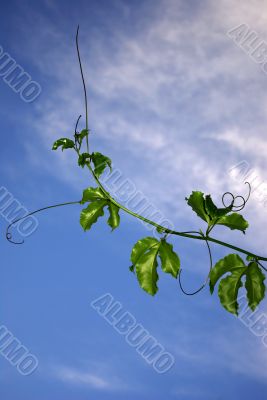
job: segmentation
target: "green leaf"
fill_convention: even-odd
[[[90,154],[86,153],[83,153],[79,155],[78,160],[78,165],[82,167],[83,168],[85,167],[83,166],[90,164]]]
[[[95,168],[94,167],[94,172],[97,178],[99,178],[106,168],[107,167],[109,167],[110,170],[112,170],[111,163],[112,165],[111,159],[98,152],[94,152],[91,157]]]
[[[166,273],[170,273],[173,277],[177,278],[180,267],[180,260],[177,254],[173,251],[173,247],[172,245],[168,243],[163,239],[161,242],[159,249],[159,254],[161,261],[162,266],[162,270]]]
[[[221,280],[219,286],[218,293],[221,303],[226,310],[236,315],[238,314],[238,303],[237,298],[239,289],[242,287],[242,277],[246,277],[245,285],[249,307],[254,311],[265,295],[265,287],[264,283],[265,277],[261,270],[256,262],[250,262],[247,267],[242,259],[236,254],[230,254],[216,263],[216,264],[212,269],[210,275],[210,291],[213,293],[215,285],[222,276],[230,272],[230,275],[222,279]]]
[[[243,217],[243,216],[237,213],[233,213],[229,214],[232,210],[232,206],[227,207],[223,208],[219,208],[214,204],[212,199],[210,195],[204,196],[203,192],[195,191],[190,196],[187,200],[188,203],[200,218],[207,222],[209,227],[211,228],[217,224],[225,226],[233,230],[241,230],[244,234],[249,225],[247,221]]]
[[[89,202],[91,202],[85,210],[89,210],[91,213],[91,210],[95,210],[95,207],[100,204],[102,205],[102,210],[106,206],[108,206],[109,213],[110,215],[107,222],[112,229],[112,231],[119,226],[120,220],[119,211],[119,207],[117,206],[108,199],[103,191],[100,187],[95,188],[89,187],[83,191],[83,196],[80,202],[82,204]],[[87,217],[84,215],[83,217],[85,221],[84,223],[87,227],[87,223],[85,219]],[[91,226],[90,219],[90,213],[89,216],[89,230]],[[96,220],[91,223],[96,222],[97,218]]]
[[[112,229],[112,231],[119,226],[120,220],[119,211],[119,207],[114,204],[111,202],[109,202],[108,207],[110,215],[109,220],[108,218],[108,223]]]
[[[206,195],[208,196],[205,196],[205,201],[204,206],[205,204],[205,209],[210,218],[210,219],[215,220],[229,213],[232,209],[232,207],[228,207],[218,208],[217,207],[213,202],[213,201],[210,195]]]
[[[77,141],[81,147],[82,144],[82,140],[83,142],[84,137],[88,136],[89,131],[85,129],[84,129],[79,133],[75,133],[74,136],[76,141],[77,139]]]
[[[217,224],[223,225],[228,227],[232,230],[239,230],[245,233],[245,231],[248,227],[249,225],[247,221],[243,218],[243,216],[237,213],[232,213],[232,214],[225,216],[224,216],[218,220]]]
[[[107,204],[106,200],[96,200],[91,203],[86,207],[88,208],[83,209],[80,216],[80,223],[83,228],[85,231],[90,229],[93,223],[95,223],[99,217],[104,215],[104,208]]]
[[[137,241],[137,242],[134,246],[131,253],[131,260],[133,265],[135,265],[138,260],[139,257],[152,247],[160,244],[158,240],[153,237],[147,237]]]
[[[159,242],[155,247],[152,247],[139,257],[137,262],[135,265],[136,274],[140,285],[146,292],[152,295],[155,295],[158,289],[157,284],[158,279],[157,268],[157,258],[159,246]]]
[[[132,266],[129,268],[133,273],[135,270],[140,286],[147,292],[153,296],[158,290],[157,285],[158,278],[157,269],[158,264],[157,261],[157,256],[159,255],[161,262],[162,270],[167,273],[169,273],[176,278],[178,274],[180,266],[180,261],[178,256],[173,250],[173,246],[164,239],[160,241],[152,237],[147,237],[138,241],[133,247],[131,255]]]
[[[89,134],[87,133],[89,133],[87,129],[83,129],[79,134],[79,136],[81,140]]]
[[[62,139],[58,139],[53,145],[52,150],[57,150],[61,145],[62,147],[62,152],[64,149],[73,148],[75,146],[73,141],[67,138],[60,138]]]
[[[213,293],[215,285],[220,278],[227,273],[230,273],[230,275],[220,281],[218,292],[219,297],[222,305],[226,310],[236,315],[238,314],[238,303],[237,301],[238,291],[242,284],[241,277],[247,272],[247,268],[242,260],[239,255],[235,254],[231,254],[218,261],[212,269],[210,275],[210,289],[211,293]]]
[[[250,308],[254,311],[258,305],[263,299],[265,295],[265,286],[264,284],[265,276],[256,262],[251,262],[248,266],[246,277],[245,288],[246,286],[247,294],[248,304]]]
[[[83,196],[81,202],[81,204],[83,204],[87,202],[91,202],[91,201],[107,199],[105,195],[105,194],[100,187],[95,188],[91,187],[89,187],[83,191]]]
[[[134,272],[137,262],[144,256],[146,252],[152,249],[157,248],[160,246],[160,242],[156,239],[149,236],[145,238],[138,241],[134,246],[132,250],[131,256],[132,266],[130,267],[132,272]],[[143,287],[140,282],[139,280],[139,282],[141,287]]]
[[[210,219],[205,209],[205,202],[204,195],[202,192],[198,191],[193,191],[189,198],[186,198],[188,204],[196,213],[200,218],[209,223],[210,221]]]
[[[221,303],[226,310],[233,314],[238,315],[238,305],[237,298],[239,289],[242,287],[242,283],[241,279],[245,272],[246,267],[244,271],[237,269],[232,271],[231,275],[221,280],[219,286],[218,293]]]
[[[235,254],[231,254],[218,261],[216,264],[212,269],[210,275],[210,289],[211,293],[213,293],[215,286],[217,282],[223,275],[236,269],[241,270],[246,267],[243,261],[239,255]]]

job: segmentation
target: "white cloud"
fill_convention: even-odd
[[[53,367],[53,374],[56,378],[64,382],[72,385],[85,386],[94,389],[102,391],[121,391],[126,389],[125,383],[121,381],[111,373],[106,376],[103,372],[106,368],[102,368],[102,372],[97,368],[83,369],[72,368],[64,366]]]
[[[247,134],[242,132],[238,128],[227,130],[223,132],[208,136],[215,140],[228,143],[231,147],[236,149],[247,158],[251,158],[253,155],[257,161],[257,162],[265,161],[266,157],[267,149],[267,142],[265,138],[261,136],[256,135],[251,132],[247,132]]]
[[[228,169],[245,157],[254,166],[266,170],[267,162],[264,156],[266,148],[265,137],[267,95],[264,87],[267,78],[257,65],[227,36],[226,31],[244,22],[264,37],[266,33],[267,17],[262,11],[262,1],[245,2],[228,0],[220,2],[206,1],[202,7],[196,6],[194,12],[182,1],[159,1],[147,14],[146,4],[139,9],[140,29],[133,34],[113,25],[109,38],[100,31],[93,31],[91,35],[87,35],[86,24],[81,23],[80,45],[88,86],[92,148],[100,147],[114,160],[116,165],[165,213],[179,220],[185,217],[190,224],[194,219],[183,198],[196,188],[212,194],[219,200],[222,193],[237,186],[229,179]],[[37,119],[31,122],[36,129],[43,144],[49,148],[53,140],[62,135],[71,134],[76,117],[83,112],[83,95],[74,46],[69,50],[66,37],[46,20],[47,30],[32,36],[32,48],[39,67],[45,77],[54,81],[53,90],[39,106]],[[66,154],[57,153],[45,163],[47,169],[76,188],[84,181],[78,177],[78,170],[73,171],[74,160]],[[255,230],[262,232],[262,204],[256,200],[251,202],[250,212]],[[257,247],[253,233],[250,243]],[[107,27],[111,27],[112,21],[107,21]],[[125,16],[131,12],[126,8]]]

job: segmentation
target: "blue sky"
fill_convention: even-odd
[[[255,171],[262,190],[254,189],[244,214],[251,226],[246,236],[220,228],[216,232],[216,236],[262,254],[266,251],[265,234],[266,153],[265,133],[267,118],[267,76],[255,62],[226,35],[228,30],[244,22],[263,40],[267,40],[266,1],[212,1],[152,0],[26,1],[11,1],[1,4],[0,45],[43,87],[40,96],[33,103],[26,103],[0,78],[1,174],[0,186],[4,186],[29,210],[55,203],[80,199],[82,190],[94,183],[85,171],[79,170],[71,152],[51,152],[51,145],[57,138],[72,135],[77,116],[84,113],[83,96],[74,43],[76,27],[80,24],[80,44],[88,88],[91,148],[109,155],[124,180],[129,180],[179,230],[198,229],[203,226],[183,199],[196,189],[212,194],[218,203],[223,192],[247,193],[244,182],[228,172],[235,165],[244,161]],[[227,313],[220,305],[216,294],[210,296],[208,289],[193,297],[186,297],[180,291],[176,281],[160,274],[159,293],[153,298],[141,290],[133,274],[128,271],[131,248],[137,240],[152,234],[140,222],[122,213],[120,228],[111,233],[104,218],[85,234],[79,224],[80,205],[53,210],[37,215],[38,229],[20,246],[13,246],[5,240],[4,234],[7,223],[1,215],[1,238],[0,325],[4,325],[39,359],[39,367],[32,375],[25,377],[0,356],[0,395],[6,400],[89,399],[182,399],[264,399],[267,393],[266,378],[267,350],[262,343],[239,319]],[[89,306],[92,301],[108,291],[175,357],[175,366],[168,372],[159,376],[113,328]],[[181,257],[186,288],[194,290],[203,280],[208,269],[206,248],[187,239],[172,238],[171,242]],[[213,246],[215,260],[230,252]],[[266,301],[260,304],[260,312],[265,313]]]

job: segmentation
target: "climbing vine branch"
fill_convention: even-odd
[[[229,192],[223,193],[222,202],[223,207],[219,208],[215,205],[210,195],[205,195],[200,191],[193,191],[190,196],[186,199],[187,203],[198,216],[208,224],[205,234],[201,231],[176,231],[163,226],[127,208],[114,199],[102,184],[100,178],[103,172],[108,168],[112,171],[112,163],[110,158],[98,152],[89,153],[89,140],[88,103],[87,92],[79,46],[79,25],[76,34],[76,48],[84,94],[85,116],[85,128],[78,132],[78,126],[81,119],[81,114],[77,119],[73,135],[74,140],[64,137],[57,140],[53,145],[52,150],[62,150],[70,149],[76,151],[79,167],[88,168],[97,186],[85,189],[81,199],[77,201],[56,204],[41,208],[30,213],[23,217],[12,222],[7,228],[6,237],[11,243],[22,244],[13,240],[11,232],[11,227],[21,220],[31,215],[53,208],[69,205],[86,204],[86,208],[81,211],[80,224],[86,232],[103,215],[106,206],[109,212],[108,223],[113,230],[120,225],[120,210],[155,227],[162,236],[160,240],[153,237],[146,237],[138,241],[132,249],[130,270],[135,273],[141,287],[152,296],[157,292],[158,273],[157,268],[160,260],[162,270],[177,279],[183,293],[187,295],[194,295],[198,293],[209,283],[211,293],[213,293],[215,286],[219,282],[218,294],[223,307],[230,312],[236,314],[238,313],[238,291],[243,283],[245,277],[245,287],[249,306],[253,311],[265,296],[265,276],[261,270],[267,271],[262,262],[267,261],[267,257],[261,256],[247,250],[210,236],[211,231],[218,225],[245,233],[248,223],[240,213],[246,205],[250,197],[251,191],[250,183],[246,182],[249,190],[246,197],[239,195],[235,196]],[[191,239],[203,241],[207,247],[209,258],[209,272],[203,284],[195,291],[189,292],[184,289],[181,280],[180,258],[173,249],[173,245],[167,242],[168,235],[173,235]],[[212,243],[233,250],[246,256],[246,263],[237,253],[231,254],[218,261],[213,267],[213,259],[210,244]],[[82,151],[84,140],[86,152]],[[228,196],[228,204],[226,200]]]

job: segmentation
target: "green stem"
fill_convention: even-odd
[[[160,225],[155,222],[144,217],[130,210],[119,203],[109,194],[103,186],[95,174],[90,162],[87,165],[95,180],[98,185],[102,190],[110,201],[122,210],[136,218],[137,218],[149,224],[154,226],[159,229],[163,233],[170,234],[193,239],[202,240],[215,243],[221,246],[227,247],[242,253],[253,257],[259,260],[267,261],[267,257],[262,257],[243,249],[225,242],[216,239],[209,236],[209,232],[212,230],[213,226],[207,230],[206,235],[197,236],[189,233],[171,230]],[[87,134],[88,132],[88,106],[86,86],[85,83],[82,66],[79,49],[78,37],[79,29],[79,25],[78,27],[76,37],[76,44],[81,76],[83,84],[84,92],[85,103],[86,123]],[[87,149],[87,153],[89,153],[88,138],[88,133],[86,137]],[[76,150],[77,154],[80,155],[79,150]]]
[[[169,229],[162,226],[153,221],[146,218],[141,215],[134,212],[117,202],[103,186],[102,184],[95,174],[91,165],[87,164],[89,169],[98,185],[105,194],[110,201],[122,210],[136,218],[137,218],[159,229],[163,233],[175,235],[179,236],[193,239],[202,240],[215,243],[221,246],[227,247],[247,255],[257,258],[258,260],[267,261],[267,257],[259,256],[253,253],[239,247],[235,246],[223,241],[213,238],[208,235],[198,236],[190,234],[185,232],[181,232]]]

